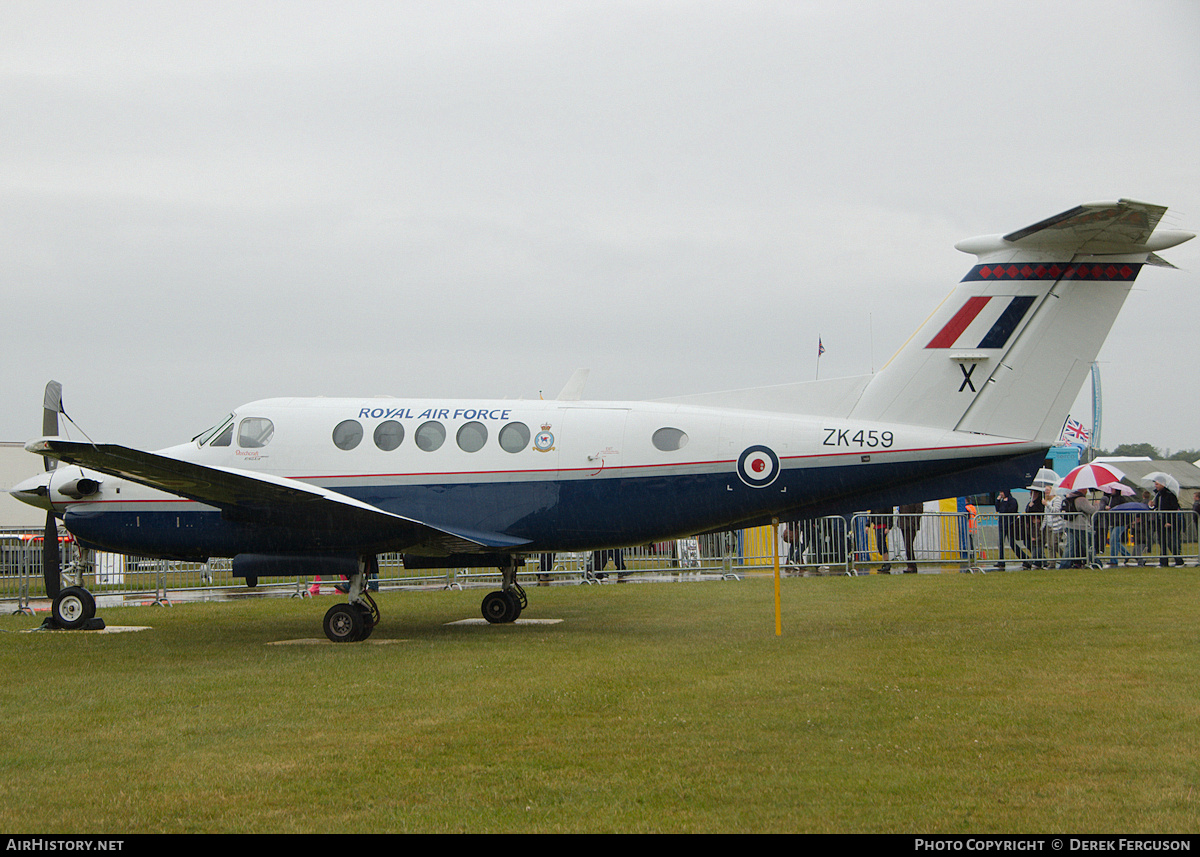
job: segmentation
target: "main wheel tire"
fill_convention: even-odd
[[[331,607],[325,615],[323,623],[324,630],[328,639],[336,643],[358,641],[362,636],[364,625],[362,614],[355,606],[347,603],[339,603]]]
[[[87,621],[95,616],[96,608],[94,597],[85,588],[74,586],[62,590],[54,600],[52,606],[52,615],[55,622],[61,627],[67,629],[77,629],[83,626]]]
[[[496,624],[508,623],[515,620],[515,603],[508,593],[502,590],[497,590],[487,594],[482,601],[481,610],[483,616],[489,623]]]

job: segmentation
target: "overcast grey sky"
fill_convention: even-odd
[[[187,439],[245,401],[277,395],[553,396],[577,366],[591,368],[587,398],[639,399],[813,378],[818,335],[826,344],[820,376],[861,374],[883,365],[974,261],[952,248],[963,237],[1014,230],[1085,201],[1126,196],[1172,207],[1165,225],[1200,232],[1200,10],[1195,0],[1036,2],[412,2],[6,2],[0,6],[0,272],[6,313],[0,440],[26,440],[39,434],[42,388],[49,377],[64,382],[66,409],[94,439],[156,448]],[[1104,445],[1145,441],[1167,448],[1200,447],[1200,239],[1163,254],[1183,271],[1145,270],[1101,355],[1105,400]]]

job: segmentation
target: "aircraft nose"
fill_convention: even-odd
[[[48,473],[28,478],[9,490],[10,495],[24,503],[49,511],[51,506],[49,486],[50,474]]]

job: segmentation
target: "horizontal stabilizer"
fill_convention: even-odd
[[[1076,256],[1140,255],[1170,248],[1194,237],[1193,233],[1155,229],[1168,208],[1125,199],[1114,202],[1100,202],[1084,204],[1019,230],[1000,236],[986,236],[964,240],[955,245],[957,249],[984,258],[998,253],[1025,251],[1029,260],[1045,258],[1045,254],[1068,260]]]
[[[1079,252],[1102,252],[1093,246],[1117,245],[1136,248],[1144,246],[1166,211],[1166,207],[1135,202],[1131,200],[1121,200],[1116,203],[1104,202],[1084,204],[1025,228],[1005,235],[1007,241],[1028,246],[1050,244],[1061,245],[1083,241],[1078,248]]]

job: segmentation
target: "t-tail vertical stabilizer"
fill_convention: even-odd
[[[1138,273],[1144,264],[1166,264],[1154,254],[1194,237],[1191,233],[1155,229],[1167,208],[1128,200],[1085,204],[1008,235],[973,238],[955,245],[960,250],[977,255],[977,262],[951,294],[867,386],[850,415],[855,418],[929,426],[1021,439],[1053,442]]]

